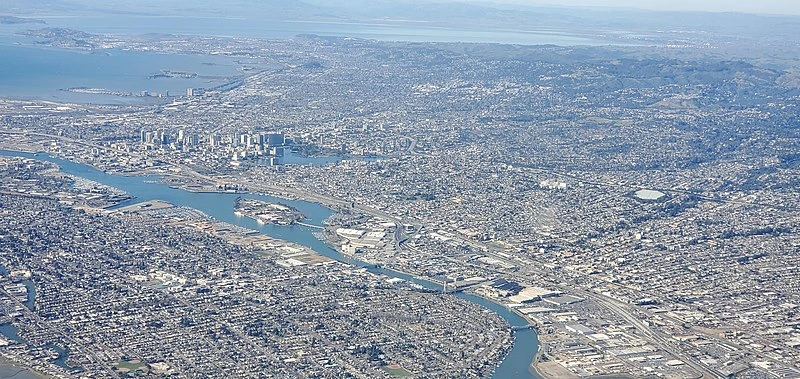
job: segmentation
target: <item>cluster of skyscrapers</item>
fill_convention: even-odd
[[[280,164],[279,159],[285,155],[285,147],[289,145],[291,141],[287,139],[283,132],[253,133],[234,133],[226,134],[210,133],[203,137],[195,133],[188,133],[183,128],[174,133],[164,130],[149,130],[141,129],[140,134],[140,141],[146,149],[168,149],[188,151],[201,150],[205,149],[216,153],[230,156],[232,164],[236,167],[244,161],[252,159],[259,161],[263,159],[268,160],[260,163],[271,165]]]

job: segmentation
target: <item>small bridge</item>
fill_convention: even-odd
[[[322,226],[314,225],[301,222],[296,222],[296,224],[313,228],[318,229],[326,229]]]
[[[536,329],[537,326],[533,324],[529,324],[525,325],[517,326],[512,326],[511,329],[513,331],[519,331],[531,329]]]

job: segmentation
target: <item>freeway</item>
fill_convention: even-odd
[[[399,217],[378,209],[329,196],[300,189],[263,183],[238,182],[236,178],[222,178],[202,174],[184,164],[167,162],[166,164],[174,168],[176,172],[169,176],[203,181],[216,184],[238,184],[249,186],[251,192],[266,192],[283,196],[318,202],[331,207],[348,208],[395,223],[394,245],[397,250],[407,249],[403,246],[404,236],[403,220]],[[555,285],[566,292],[573,292],[593,300],[632,325],[645,337],[655,345],[686,362],[705,377],[721,377],[718,373],[711,371],[673,347],[666,338],[651,329],[631,312],[627,307],[608,297],[588,291],[582,290],[575,282]],[[490,270],[509,279],[525,282],[535,275],[553,278],[555,274],[549,270],[535,269],[537,263],[516,257],[515,265],[524,268],[519,271],[501,270]],[[499,254],[502,248],[490,244],[459,238],[459,241],[479,250],[486,255],[504,262],[509,262],[509,257]],[[19,131],[0,131],[4,133],[21,134],[51,138],[94,148],[107,149],[106,147],[80,140],[38,133],[31,133]],[[460,264],[470,264],[453,258]],[[407,223],[421,224],[405,219]],[[128,153],[135,157],[139,155],[134,153]],[[593,183],[599,185],[609,185],[604,183]],[[556,279],[552,283],[560,283]]]
[[[637,329],[641,333],[647,337],[652,341],[656,342],[659,347],[683,361],[703,375],[704,378],[720,378],[724,375],[703,366],[692,357],[672,347],[670,341],[659,333],[650,329],[648,325],[634,315],[627,309],[627,305],[605,296],[594,294],[588,291],[577,290],[576,292],[587,297],[591,297],[619,316],[623,318]]]
[[[706,378],[714,378],[721,377],[721,375],[703,366],[686,355],[673,348],[667,339],[655,332],[623,306],[617,303],[613,299],[588,291],[581,290],[577,284],[566,286],[560,286],[562,290],[579,294],[596,302],[630,323],[645,337],[658,347],[683,360]],[[326,205],[344,207],[360,211],[366,214],[392,221],[396,226],[394,236],[395,248],[399,250],[404,248],[402,242],[404,237],[402,220],[398,217],[367,206],[354,204],[344,200],[299,189],[266,184],[255,185],[253,190],[264,191],[319,202]],[[523,281],[529,280],[533,274],[541,276],[552,276],[553,273],[535,269],[535,263],[521,259],[517,264],[525,269],[519,272],[496,270],[496,272],[512,279]],[[480,250],[486,255],[504,262],[508,262],[508,258],[498,254],[499,247],[475,241],[460,238],[460,241]],[[221,183],[221,179],[201,174],[184,165],[173,165],[180,169],[182,176],[214,183]],[[248,184],[252,186],[252,183],[233,183],[237,184]]]
[[[724,376],[704,366],[693,358],[674,348],[670,342],[670,340],[651,328],[629,310],[629,306],[609,297],[581,289],[577,283],[563,283],[565,278],[555,278],[554,273],[537,268],[536,263],[519,258],[516,264],[520,267],[519,271],[496,269],[490,270],[506,278],[522,282],[528,281],[533,277],[550,277],[557,280],[551,280],[553,286],[567,293],[573,293],[592,300],[633,325],[641,335],[655,345],[687,363],[691,367],[701,373],[703,378],[719,378]],[[508,261],[507,257],[497,254],[499,247],[475,241],[460,239],[461,242],[481,250],[485,255],[504,262]],[[468,264],[466,261],[461,264]]]

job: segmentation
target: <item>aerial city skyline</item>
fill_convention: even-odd
[[[0,378],[524,378],[800,378],[800,117],[800,18],[796,4],[780,2],[564,1],[549,7],[546,1],[281,1],[0,1]]]

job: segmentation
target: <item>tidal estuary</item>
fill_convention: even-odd
[[[131,195],[134,199],[118,205],[120,207],[151,200],[163,200],[178,206],[194,208],[217,220],[253,230],[257,230],[269,236],[306,246],[323,255],[336,260],[363,267],[368,267],[370,271],[414,282],[430,289],[438,289],[441,285],[387,269],[373,267],[363,262],[351,260],[313,235],[315,228],[301,225],[286,225],[260,224],[251,218],[235,216],[234,211],[235,198],[240,197],[287,204],[297,209],[306,216],[305,222],[319,226],[335,212],[319,203],[297,200],[291,200],[265,195],[234,193],[191,192],[154,182],[157,178],[151,177],[130,177],[108,174],[90,166],[52,157],[41,153],[34,154],[4,150],[0,150],[0,156],[14,156],[47,161],[58,165],[64,173],[80,177],[120,189]],[[529,365],[536,355],[539,347],[538,338],[533,329],[523,329],[515,332],[515,342],[507,357],[495,371],[492,377],[496,379],[515,378],[539,378],[530,372]],[[500,315],[512,326],[525,326],[529,322],[504,306],[474,295],[463,293],[453,295],[482,306]]]

